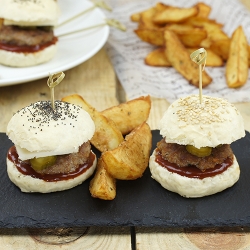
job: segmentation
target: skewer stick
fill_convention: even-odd
[[[118,21],[114,19],[106,19],[104,23],[102,23],[95,25],[87,27],[73,31],[68,32],[63,34],[60,34],[56,37],[60,37],[75,33],[84,31],[95,28],[100,27],[107,25],[111,26],[118,29],[122,31],[126,31],[126,27]]]
[[[199,65],[199,91],[200,103],[202,103],[202,71],[204,71],[206,62],[207,54],[206,50],[203,48],[201,48],[193,52],[190,56],[191,60],[197,64]],[[202,67],[203,64],[203,69]]]
[[[103,1],[96,1],[98,2],[93,2],[94,5],[91,7],[85,10],[84,10],[78,14],[68,19],[67,19],[61,23],[56,26],[57,27],[61,26],[75,19],[80,16],[85,14],[90,11],[96,8],[97,7],[111,11],[112,11],[111,7],[110,7]]]
[[[65,75],[63,72],[58,72],[60,73],[50,74],[49,73],[49,77],[47,81],[47,85],[49,86],[51,94],[51,103],[53,110],[55,109],[54,98],[54,90],[55,86],[56,86],[64,79]]]

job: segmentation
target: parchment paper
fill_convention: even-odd
[[[191,85],[173,68],[161,67],[152,67],[144,64],[144,59],[148,53],[154,49],[154,46],[140,40],[134,32],[138,24],[133,22],[130,19],[131,14],[144,10],[155,5],[158,1],[142,1],[138,0],[132,2],[120,0],[109,0],[108,3],[113,9],[111,13],[106,13],[107,17],[116,19],[123,23],[127,27],[127,31],[123,32],[112,28],[106,47],[109,56],[117,74],[118,78],[122,85],[126,93],[128,99],[132,99],[142,95],[149,95],[160,98],[166,98],[170,103],[181,97],[192,94],[198,94],[198,88]],[[224,24],[223,29],[230,38],[234,30],[241,24],[250,43],[250,13],[238,0],[203,0],[203,2],[211,6],[212,10],[210,14],[210,19],[214,19],[218,22]],[[247,83],[243,86],[237,89],[231,89],[227,87],[225,76],[225,67],[206,67],[206,71],[213,79],[212,83],[207,87],[203,89],[203,94],[218,97],[222,97],[231,102],[250,102],[250,73]],[[197,3],[197,0],[165,0],[164,3],[169,5],[183,7],[189,7]]]

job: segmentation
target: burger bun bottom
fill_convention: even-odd
[[[149,166],[151,173],[152,178],[161,184],[161,186],[170,191],[177,193],[182,196],[188,198],[195,198],[207,196],[220,192],[234,185],[238,181],[240,174],[240,169],[236,157],[234,156],[233,164],[226,170],[222,173],[214,176],[215,177],[207,177],[202,179],[185,177],[175,173],[169,171],[165,168],[160,165],[155,161],[155,156],[156,152],[155,149],[150,158],[149,162]]]
[[[55,56],[57,50],[57,46],[58,45],[54,44],[49,46],[44,49],[37,52],[27,53],[20,53],[3,50],[0,50],[0,64],[13,67],[25,67],[32,66],[44,63],[50,60]]]
[[[21,174],[23,173],[19,172],[14,163],[7,158],[7,172],[10,179],[14,184],[20,188],[22,192],[27,192],[25,193],[32,192],[47,193],[61,191],[70,189],[82,183],[91,176],[94,172],[96,167],[97,161],[96,155],[94,160],[92,166],[89,168],[82,174],[72,179],[58,181],[52,182],[47,182],[41,179],[30,177],[32,176]]]

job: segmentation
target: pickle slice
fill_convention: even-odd
[[[31,165],[33,169],[39,171],[40,169],[40,171],[48,167],[53,165],[54,163],[55,165],[56,160],[56,156],[46,156],[48,157],[44,157],[34,158],[30,160]]]
[[[210,147],[203,147],[199,148],[199,149],[191,145],[187,145],[186,148],[187,151],[192,154],[196,156],[201,157],[209,156],[211,154],[212,150],[212,148]]]

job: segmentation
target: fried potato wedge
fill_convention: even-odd
[[[248,62],[250,68],[250,44],[248,47]]]
[[[160,27],[160,26],[153,22],[153,16],[155,15],[156,11],[157,11],[155,7],[153,7],[147,10],[142,12],[140,15],[139,25],[138,28],[142,28],[155,29],[159,29]]]
[[[168,60],[165,54],[165,48],[161,47],[154,50],[147,55],[145,59],[145,63],[150,66],[159,66],[170,67],[172,66]],[[217,67],[223,66],[224,65],[224,61],[223,60],[220,56],[210,49],[207,49],[207,55],[206,66]],[[198,47],[196,48],[186,48],[189,54],[190,54],[196,50],[200,49]]]
[[[161,47],[154,50],[147,55],[145,59],[145,64],[146,64],[150,66],[171,67],[171,65],[167,58],[165,54],[165,48],[163,47]]]
[[[159,46],[163,46],[164,44],[164,34],[162,30],[156,29],[140,28],[142,29],[138,29],[134,30],[134,31],[137,35],[142,41],[147,42],[153,45]]]
[[[166,44],[165,54],[167,58],[173,67],[189,81],[193,85],[198,87],[199,85],[199,74],[198,65],[192,61],[191,61],[189,52],[187,50],[180,41],[177,36],[173,31],[167,30],[164,32],[165,42],[166,40],[165,46]],[[207,71],[203,71],[202,74],[202,79],[203,87],[204,87],[210,84],[212,80],[210,76],[205,72]]]
[[[169,7],[171,6],[165,4],[161,2],[157,2],[155,6],[155,7],[157,11],[157,12],[161,12],[165,10]]]
[[[228,87],[232,88],[236,88],[242,86],[246,83],[248,76],[248,45],[246,37],[243,29],[240,25],[234,32],[232,36],[230,46],[228,59],[226,65],[226,79]]]
[[[141,13],[142,12],[137,12],[139,13],[134,13],[130,16],[130,20],[134,22],[139,22],[140,21]]]
[[[97,167],[95,174],[93,178],[90,182],[89,190],[91,194],[92,197],[101,199],[106,200],[113,200],[116,196],[116,179],[113,178],[106,170],[105,164],[101,156],[98,160]]]
[[[146,122],[149,116],[150,111],[151,107],[151,101],[150,96],[144,96],[137,98],[118,105],[119,106],[114,106],[103,111],[100,113],[103,115],[114,122],[115,126],[120,130],[123,135],[125,135],[129,133],[134,129],[144,122]]]
[[[229,38],[227,39],[218,40],[214,41],[211,41],[210,48],[213,51],[220,56],[221,56],[221,57],[225,62],[228,58],[230,45],[230,40]]]
[[[220,56],[210,49],[206,49],[207,53],[206,66],[216,67],[220,67],[224,65],[224,61],[223,60]],[[200,49],[198,47],[196,48],[187,48],[189,54],[190,54],[196,50]]]
[[[184,21],[191,17],[192,17],[198,14],[198,8],[195,6],[194,6],[190,8],[181,8],[169,6],[166,9],[160,12],[157,12],[157,15],[154,16],[153,21],[158,24],[175,23],[183,22]]]
[[[205,39],[207,38],[207,33],[205,29],[201,28],[194,27],[190,25],[176,24],[171,24],[164,27],[167,29],[175,32],[184,46],[189,47],[195,47],[200,46],[201,42]]]
[[[228,36],[220,29],[218,28],[213,29],[215,30],[207,30],[207,38],[205,39],[201,42],[201,46],[208,48],[211,48],[212,44],[214,46],[219,41],[225,41],[230,42],[230,40]],[[223,55],[227,60],[227,56],[226,58],[223,52],[220,54]]]
[[[89,141],[101,152],[102,152],[116,148],[123,140],[124,139],[120,130],[116,128],[113,121],[108,119],[89,104],[79,95],[75,94],[68,96],[62,98],[62,101],[72,103],[81,107],[86,111],[89,113],[95,124],[95,133],[91,140]]]
[[[211,31],[218,28],[220,29],[224,26],[223,25],[219,23],[214,20],[202,17],[196,16],[189,18],[182,24],[187,24],[191,25],[195,27],[200,27],[204,28],[208,31]]]
[[[197,17],[208,18],[211,11],[211,7],[208,5],[202,2],[197,3],[195,6],[198,7],[198,14],[196,15]]]
[[[107,151],[102,154],[103,160],[106,165],[106,169],[114,178],[122,180],[133,180],[138,178],[142,176],[146,168],[147,168],[150,155],[150,151],[152,146],[152,136],[150,128],[148,124],[144,122],[144,123],[134,129],[131,133],[126,136],[124,141],[115,149],[110,151]]]

